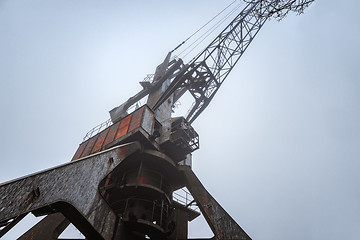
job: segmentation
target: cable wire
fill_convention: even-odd
[[[209,24],[216,18],[225,11],[232,5],[236,2],[238,1],[236,0],[231,3],[225,8],[222,11],[217,14],[211,19],[196,31],[192,34],[176,47],[170,52],[173,52],[175,51],[184,44],[190,39],[204,28]]]
[[[195,48],[196,48],[216,30],[220,26],[228,19],[232,16],[231,15],[235,13],[243,4],[241,3],[238,5],[227,14],[208,30],[192,43],[185,49],[181,52],[178,54],[180,55],[184,53],[185,52],[196,43],[197,43],[194,47],[189,50],[183,57],[189,56],[188,55],[192,52],[193,52]],[[201,41],[198,43],[196,42]],[[194,59],[196,58],[195,56]],[[199,54],[201,54],[200,52]]]

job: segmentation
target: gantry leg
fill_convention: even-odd
[[[99,192],[98,188],[100,181],[104,179],[107,175],[127,157],[141,149],[140,143],[134,142],[127,144],[121,145],[97,154],[28,176],[0,185],[0,222],[4,226],[3,230],[20,216],[30,212],[37,216],[60,212],[71,222],[89,239],[101,239],[110,240],[115,234],[119,219],[102,197]]]
[[[179,168],[184,174],[186,181],[186,186],[192,195],[194,199],[198,205],[204,217],[211,229],[214,234],[213,240],[252,240],[246,233],[234,220],[221,206],[210,194],[204,187],[189,166],[179,166]]]
[[[18,240],[57,240],[60,235],[66,228],[70,223],[71,222],[60,213],[55,213],[49,215],[43,219],[33,227],[30,229],[20,237],[19,236]]]

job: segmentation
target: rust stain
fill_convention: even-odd
[[[107,177],[106,182],[105,180],[105,185],[106,187],[109,183],[111,176],[111,172]]]

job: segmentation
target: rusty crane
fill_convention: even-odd
[[[207,191],[191,169],[191,153],[199,148],[199,137],[191,124],[209,104],[226,78],[268,18],[266,13],[272,11],[271,6],[258,8],[259,1],[252,1],[246,5],[222,32],[199,54],[188,63],[184,63],[180,58],[172,57],[170,52],[152,75],[141,82],[142,90],[130,98],[126,102],[110,111],[110,120],[88,133],[78,148],[71,162],[0,185],[0,238],[30,212],[36,216],[47,216],[18,239],[56,239],[71,222],[88,239],[132,239],[136,240],[149,239],[188,239],[188,222],[202,214],[214,234],[213,239],[251,239],[244,231]],[[172,117],[173,106],[186,93],[193,98],[187,116]],[[184,188],[189,191],[192,197],[181,202],[175,192]],[[144,97],[148,97],[145,105],[139,106],[132,112],[128,110]]]

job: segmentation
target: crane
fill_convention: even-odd
[[[21,178],[0,185],[0,238],[29,213],[46,217],[18,239],[56,239],[71,222],[89,239],[132,239],[136,240],[149,239],[188,239],[188,223],[202,214],[214,234],[213,239],[251,239],[248,235],[206,190],[192,170],[192,153],[199,148],[199,135],[191,125],[210,103],[220,87],[268,18],[275,6],[270,5],[263,7],[261,1],[250,1],[220,34],[201,52],[188,63],[184,63],[182,59],[171,56],[173,51],[169,52],[162,63],[156,69],[154,75],[141,82],[143,89],[119,106],[110,111],[110,120],[90,131],[79,146],[71,162]],[[173,117],[172,113],[175,103],[183,97],[185,93],[189,93],[193,100],[186,116]],[[130,107],[147,96],[146,104],[136,107],[135,111],[130,111]],[[185,197],[177,192],[185,192]]]

